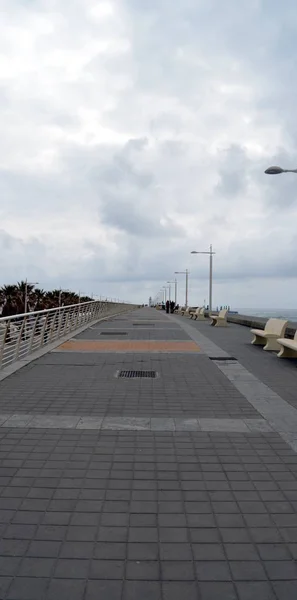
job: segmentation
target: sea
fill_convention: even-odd
[[[235,308],[234,310],[238,311],[239,314],[254,316],[258,317],[273,318],[279,318],[284,319],[290,321],[297,322],[297,309],[267,309]]]

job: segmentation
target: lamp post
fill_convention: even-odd
[[[185,274],[186,278],[185,295],[185,308],[189,307],[188,306],[188,280],[189,272],[187,268],[185,271],[177,272],[174,273],[177,274]]]
[[[28,301],[28,285],[32,285],[34,286],[39,284],[39,282],[28,282],[26,278],[25,283],[25,297],[24,310],[25,314],[27,313]]]
[[[59,290],[58,305],[60,308],[62,304],[62,295],[63,293],[67,293],[67,290],[65,290],[61,288]]]
[[[171,301],[171,285],[166,286],[168,287],[169,295],[169,299],[168,297],[169,300],[169,304]],[[169,282],[168,282],[166,283],[171,283]]]
[[[174,282],[175,288],[175,306],[177,303],[177,280],[176,277],[174,281],[169,281],[166,283],[173,284]]]
[[[265,174],[271,175],[275,175],[285,173],[297,173],[297,169],[284,169],[278,166],[271,166],[265,170]]]
[[[170,303],[171,297],[171,287],[170,285],[168,286],[163,286],[165,291],[165,302],[166,304],[167,296],[167,289],[168,291],[168,298]]]
[[[164,302],[166,305],[167,297],[167,286],[163,286],[164,294]]]
[[[212,245],[210,245],[210,250],[208,251],[192,251],[191,254],[205,254],[209,255],[209,306],[209,312],[213,311],[212,310],[212,295],[213,275],[213,256],[215,253],[212,249]]]

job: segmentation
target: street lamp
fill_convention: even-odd
[[[297,169],[284,169],[278,166],[271,166],[265,170],[265,174],[274,175],[280,174],[283,173],[289,173],[287,172],[293,173],[297,173]]]
[[[25,314],[27,313],[28,299],[28,285],[30,285],[34,286],[39,284],[39,282],[28,282],[26,278],[25,285],[25,301],[24,310]]]
[[[68,291],[68,290],[60,288],[59,290],[58,305],[60,308],[62,304],[62,295],[63,293],[67,293]]]
[[[213,256],[215,253],[212,249],[212,245],[210,245],[210,250],[208,251],[192,251],[191,254],[205,254],[209,255],[210,259],[209,268],[209,312],[213,311],[212,310],[212,289],[213,269]]]
[[[171,302],[171,285],[168,285],[167,287],[169,291],[169,302]],[[166,282],[170,284],[172,282]]]
[[[175,306],[177,303],[177,280],[176,277],[174,281],[169,281],[166,283],[173,284],[174,282],[175,286]]]
[[[165,297],[164,302],[166,305],[167,297],[167,286],[163,286],[164,294]]]
[[[188,278],[189,272],[187,268],[185,271],[177,272],[174,273],[177,274],[185,274],[186,276],[186,280],[185,297],[185,308],[189,307],[188,306]]]
[[[168,286],[163,286],[165,291],[165,304],[166,302],[166,298],[167,296],[166,297],[167,289],[169,293],[168,295],[169,303],[171,299],[171,287],[170,285]]]

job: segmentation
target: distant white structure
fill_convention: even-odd
[[[153,306],[151,305],[153,304],[152,297],[149,297],[149,306]]]

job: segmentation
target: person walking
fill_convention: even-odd
[[[167,300],[166,303],[166,313],[169,314],[169,306],[170,308],[169,300]]]

